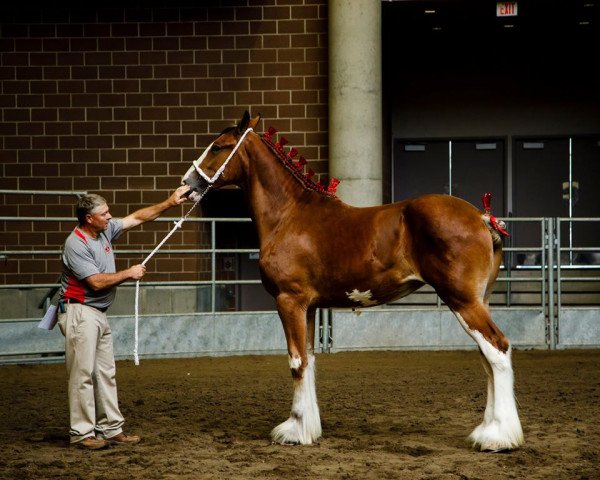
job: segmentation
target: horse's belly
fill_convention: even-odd
[[[338,287],[337,291],[321,292],[323,301],[320,306],[344,308],[355,307],[367,307],[385,304],[408,295],[424,285],[423,280],[414,276],[410,276],[398,281],[381,281],[349,283],[342,287]]]

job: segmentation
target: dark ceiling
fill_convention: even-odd
[[[482,0],[440,0],[436,1],[382,1],[382,23],[384,72],[395,72],[394,81],[421,76],[447,76],[448,70],[461,72],[463,78],[471,73],[481,80],[502,84],[498,77],[510,79],[520,78],[536,88],[565,90],[565,84],[573,95],[582,94],[598,97],[597,53],[599,42],[599,0],[529,0],[518,2],[518,15],[514,17],[496,17],[496,1]]]
[[[500,35],[506,38],[516,38],[553,37],[565,35],[581,37],[596,36],[599,30],[600,8],[600,0],[526,0],[516,2],[518,15],[514,16],[498,17],[496,13],[496,2],[488,0],[447,0],[429,1],[425,0],[413,1],[397,0],[387,1],[383,0],[382,5],[384,24],[393,25],[393,30],[401,36],[406,37],[417,34],[421,38],[444,38],[460,36],[469,36],[474,41]]]

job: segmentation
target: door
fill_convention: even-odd
[[[513,195],[514,217],[564,217],[569,215],[568,200],[563,198],[563,182],[568,182],[569,176],[569,142],[567,138],[553,139],[544,139],[531,138],[527,139],[517,139],[514,144],[514,162]],[[518,222],[513,225],[513,247],[539,247],[542,241],[540,231],[539,224]],[[517,253],[515,260],[517,265],[541,265],[541,253]],[[566,234],[568,230],[564,224],[560,235]]]
[[[397,201],[429,193],[450,194],[465,199],[477,208],[482,209],[481,197],[487,192],[492,193],[494,213],[497,217],[505,215],[505,160],[504,141],[495,139],[489,140],[466,140],[452,141],[448,140],[418,141],[396,140],[394,152],[394,201]]]
[[[500,217],[506,215],[505,202],[505,163],[504,140],[487,140],[483,141],[451,141],[451,154],[452,194],[468,201],[478,208],[482,210],[482,195],[487,192],[492,193],[492,210],[494,215]]]
[[[416,142],[400,140],[396,140],[394,147],[393,182],[393,200],[397,201],[429,193],[449,193],[449,146],[448,141],[432,141]]]
[[[572,217],[600,217],[600,202],[598,198],[598,187],[600,183],[600,139],[597,137],[573,138],[572,143]],[[600,222],[573,222],[569,240],[574,247],[598,247],[600,243]],[[581,265],[591,264],[600,265],[600,252],[577,252],[572,257],[573,263]]]

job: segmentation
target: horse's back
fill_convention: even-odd
[[[386,205],[370,207],[354,207],[338,202],[332,205],[324,222],[333,227],[333,231],[351,233],[351,242],[346,234],[326,239],[337,252],[345,251],[344,245],[349,244],[354,251],[368,251],[367,255],[371,255],[370,249],[375,249],[375,256],[380,259],[401,256],[410,262],[420,255],[459,255],[464,251],[478,247],[485,251],[485,255],[493,253],[491,236],[480,211],[467,201],[450,195],[429,194]]]
[[[402,205],[404,209],[419,215],[425,218],[437,218],[449,220],[464,220],[470,217],[480,219],[481,212],[474,206],[465,200],[455,196],[439,194],[429,194],[415,197],[399,202],[399,205]]]

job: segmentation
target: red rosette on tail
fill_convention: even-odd
[[[496,217],[491,214],[491,201],[492,195],[488,192],[482,196],[482,201],[484,208],[484,212],[489,218],[493,229],[499,232],[505,236],[510,237],[510,234],[501,226],[500,226]]]

